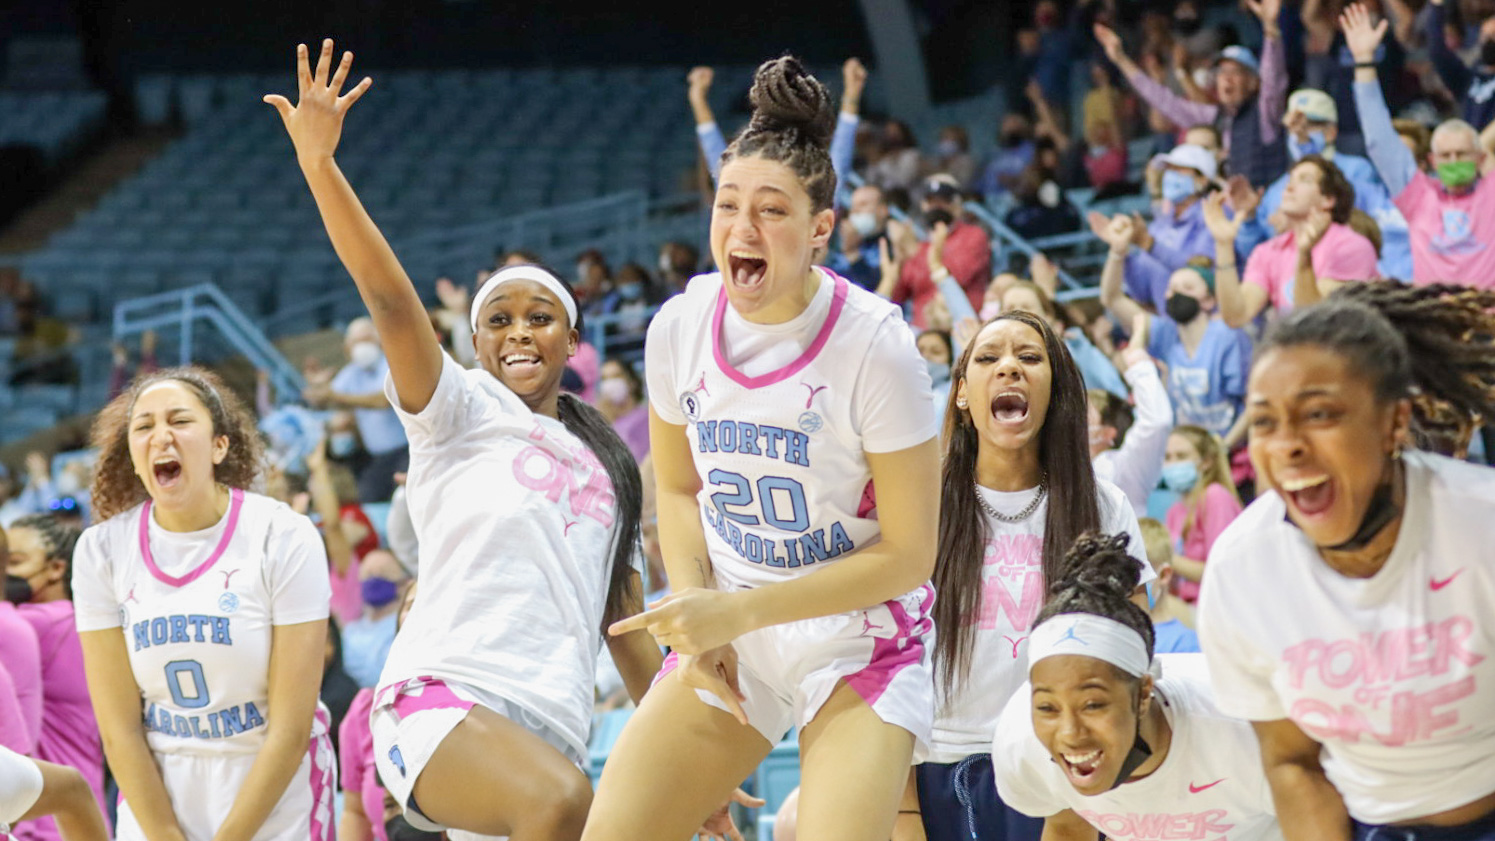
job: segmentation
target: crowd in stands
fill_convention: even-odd
[[[983,322],[1004,311],[1029,311],[1060,333],[1086,381],[1091,454],[1099,475],[1117,484],[1136,509],[1163,595],[1153,608],[1161,650],[1198,650],[1189,628],[1212,544],[1253,496],[1243,405],[1254,343],[1269,323],[1346,285],[1381,278],[1495,287],[1495,4],[1488,0],[1376,0],[1348,7],[1337,0],[1243,0],[1240,9],[1187,0],[1146,6],[1086,0],[1069,7],[1042,0],[1017,39],[1019,69],[1008,84],[1009,110],[990,119],[996,149],[984,160],[974,154],[967,126],[943,125],[929,147],[904,120],[861,114],[867,67],[848,59],[831,157],[842,184],[837,231],[822,262],[832,271],[903,306],[944,412],[954,364]],[[318,522],[327,545],[333,617],[322,696],[343,728],[343,747],[369,744],[348,708],[367,704],[414,578],[416,546],[402,487],[410,459],[405,430],[386,396],[387,362],[372,321],[347,324],[342,366],[305,365],[306,390],[277,406],[263,387],[258,402],[271,465],[265,490]],[[0,681],[0,745],[77,768],[102,799],[102,752],[91,721],[67,605],[71,540],[88,520],[89,461],[34,452],[20,469],[0,471],[0,524],[9,540],[6,601],[0,603]],[[600,409],[642,465],[646,488],[642,527],[649,594],[667,591],[650,496],[649,425],[641,353],[650,315],[706,266],[694,245],[675,241],[661,246],[656,265],[611,265],[598,250],[577,254],[572,281],[584,317],[612,316],[605,357],[583,343],[562,386]],[[1064,257],[1033,256],[1021,272],[994,272],[994,233],[984,219],[996,218],[1028,240],[1088,230],[1105,250],[1096,301],[1060,288]],[[66,344],[67,326],[47,318],[36,288],[0,273],[0,336],[14,337],[12,381],[68,382],[74,371],[18,364]],[[344,754],[344,787],[349,793],[341,841],[386,840],[384,799],[369,797],[372,764]],[[468,284],[440,277],[430,318],[447,351],[465,367],[474,363]],[[705,101],[714,74],[703,66],[690,72],[685,91],[705,161],[715,177],[727,138]],[[1437,407],[1425,408],[1429,441],[1449,455],[1479,457],[1478,419],[1455,418],[1440,427]],[[149,337],[135,355],[116,347],[111,395],[157,365]],[[1147,210],[1106,214],[1089,204],[1139,194]],[[599,669],[599,708],[617,705],[622,680]],[[538,261],[514,250],[477,269],[478,283],[499,267]],[[55,838],[55,829],[41,821],[18,824],[17,838]]]

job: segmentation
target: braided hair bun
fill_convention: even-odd
[[[1143,637],[1150,657],[1154,651],[1155,635],[1151,619],[1145,611],[1130,599],[1141,581],[1141,564],[1127,553],[1130,536],[1123,532],[1112,535],[1090,532],[1078,538],[1062,560],[1061,573],[1047,584],[1047,600],[1034,623],[1034,628],[1053,616],[1069,613],[1088,613],[1117,621],[1137,631]]]
[[[750,94],[753,113],[748,125],[724,152],[721,159],[723,165],[737,158],[757,157],[782,163],[794,171],[811,199],[812,211],[817,213],[832,207],[836,188],[836,176],[829,155],[829,145],[835,128],[836,116],[828,90],[793,56],[786,55],[766,62],[758,68]]]
[[[808,72],[797,58],[786,55],[763,63],[757,70],[749,96],[753,111],[747,133],[769,132],[781,135],[783,144],[790,146],[810,145],[828,148],[835,127],[835,116],[829,92],[821,82]]]

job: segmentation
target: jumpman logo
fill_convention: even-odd
[[[122,603],[134,602],[139,604],[138,600],[135,594],[135,590],[138,585],[133,585],[128,593],[126,598]]]
[[[816,387],[812,386],[807,383],[802,382],[801,385],[807,389],[809,393],[805,406],[807,410],[811,408],[815,396],[820,392],[826,390],[829,386],[820,386]]]
[[[1012,655],[1015,660],[1018,656],[1018,649],[1022,642],[1029,638],[1026,636],[1020,636],[1014,639],[1014,638],[1004,635],[1003,639],[1009,642],[1012,647]]]
[[[571,521],[563,519],[564,524],[563,537],[568,535],[571,528],[579,523],[579,521]]]
[[[228,590],[229,588],[232,575],[240,571],[241,570],[237,569],[226,571],[219,571],[225,577],[224,586],[224,590]]]
[[[870,623],[870,617],[867,611],[863,611],[863,628],[860,635],[865,636],[875,630],[881,630],[886,626]]]
[[[694,390],[709,396],[709,390],[707,389],[704,372],[703,370],[697,384]]]
[[[1066,631],[1064,636],[1059,639],[1058,642],[1063,642],[1071,640],[1088,647],[1088,642],[1087,642],[1075,634],[1077,623],[1070,626],[1070,628]]]

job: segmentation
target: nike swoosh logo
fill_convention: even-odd
[[[1225,778],[1200,786],[1197,786],[1191,783],[1188,785],[1190,793],[1199,793],[1223,782]]]
[[[1444,579],[1440,580],[1434,578],[1430,580],[1430,589],[1435,592],[1441,590],[1449,584],[1462,573],[1463,569],[1461,568],[1451,575]]]

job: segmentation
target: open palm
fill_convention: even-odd
[[[340,93],[350,70],[353,57],[352,52],[346,52],[329,80],[333,50],[333,41],[327,38],[323,43],[314,76],[309,68],[308,49],[305,43],[297,46],[298,103],[294,106],[283,96],[272,94],[264,97],[264,101],[277,109],[291,138],[299,160],[305,163],[332,157],[340,140],[346,111],[371,87],[372,79],[366,77],[344,95]]]

